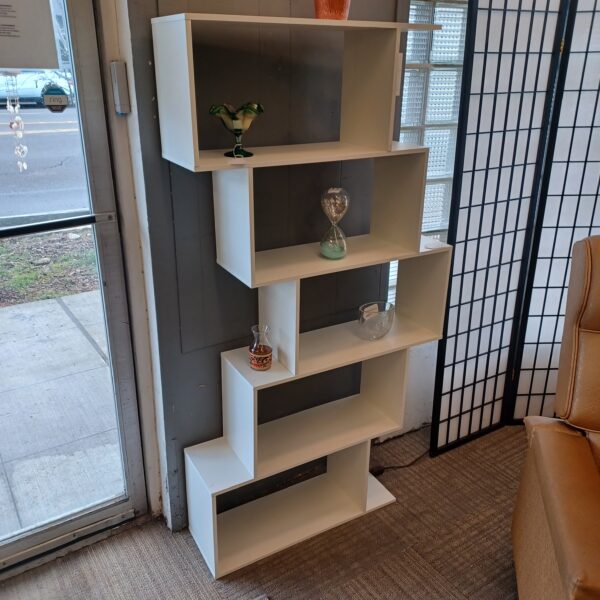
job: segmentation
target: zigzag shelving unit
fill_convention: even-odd
[[[308,538],[395,501],[393,496],[369,472],[370,441],[400,429],[403,422],[407,348],[441,338],[451,252],[449,246],[420,236],[428,149],[393,141],[394,110],[401,80],[400,34],[410,29],[432,29],[436,27],[393,22],[321,21],[310,19],[192,14],[188,13],[152,19],[159,108],[163,157],[193,171],[213,171],[217,263],[249,287],[259,288],[259,321],[271,325],[274,358],[272,370],[257,373],[249,367],[246,347],[221,354],[222,380],[223,437],[185,449],[189,528],[213,575],[217,578]],[[337,142],[256,148],[254,157],[246,159],[225,158],[222,150],[199,151],[195,76],[202,65],[194,65],[193,42],[214,24],[256,27],[297,27],[344,31],[344,49],[340,136]],[[358,159],[373,160],[372,212],[370,234],[348,238],[347,257],[334,262],[320,257],[318,243],[254,252],[254,170],[271,167]],[[357,337],[355,321],[300,334],[300,280],[306,278],[393,261],[399,260],[395,321],[391,332],[380,340],[368,342]],[[257,421],[258,391],[264,389],[362,361],[360,393],[259,425]],[[326,456],[326,473],[218,514],[217,499],[222,494]]]

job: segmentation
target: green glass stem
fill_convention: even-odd
[[[234,133],[235,137],[235,143],[234,147],[232,151],[226,153],[225,156],[236,158],[245,158],[253,156],[254,154],[244,149],[242,145],[242,133]]]

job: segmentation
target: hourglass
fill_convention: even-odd
[[[322,256],[328,259],[342,259],[346,254],[346,239],[345,235],[338,224],[347,212],[349,204],[349,196],[345,189],[332,187],[323,193],[321,200],[321,206],[323,211],[330,222],[331,226],[322,239],[320,243],[320,251]]]

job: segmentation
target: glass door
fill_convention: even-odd
[[[114,195],[92,0],[49,0],[58,58],[57,69],[9,69],[0,64],[0,568],[10,568],[25,560],[145,512],[146,502],[129,323],[119,231]]]

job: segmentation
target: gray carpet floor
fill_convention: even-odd
[[[206,599],[253,600],[265,594],[272,600],[422,599],[427,600],[505,600],[517,598],[510,542],[510,520],[526,446],[522,427],[507,427],[434,459],[424,458],[410,468],[385,472],[380,479],[397,497],[396,503],[259,562],[217,582],[213,581],[188,531],[171,534],[160,521],[132,529],[0,584],[1,600],[154,600]],[[391,464],[407,462],[427,448],[428,430],[421,430],[373,448],[373,462]]]

